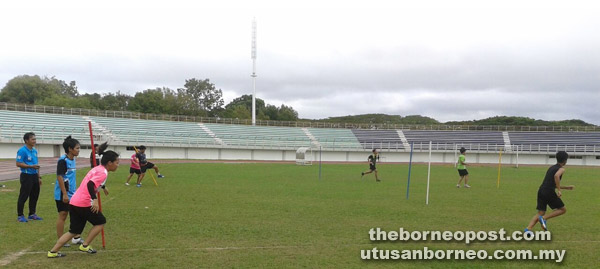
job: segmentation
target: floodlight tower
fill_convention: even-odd
[[[255,98],[256,94],[256,76],[257,78],[256,71],[256,39],[257,25],[255,17],[253,20],[252,27],[252,37],[251,52],[251,56],[253,63],[253,71],[251,76],[253,79],[253,84],[252,105],[252,125],[254,126],[256,123],[256,102]]]

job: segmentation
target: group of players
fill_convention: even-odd
[[[563,151],[559,151],[556,155],[557,163],[548,169],[541,185],[538,190],[537,197],[537,213],[530,221],[524,231],[526,233],[531,233],[534,226],[539,222],[545,232],[548,228],[546,220],[565,214],[566,208],[561,198],[562,194],[562,190],[573,190],[575,186],[561,186],[562,177],[565,171],[564,167],[566,164],[569,156],[567,152]],[[461,188],[461,183],[464,179],[464,187],[468,188],[472,187],[468,183],[468,175],[466,159],[466,149],[461,146],[457,164],[457,168],[459,176],[459,180],[456,187]],[[367,160],[369,164],[369,170],[361,173],[361,178],[367,174],[374,173],[376,182],[380,182],[377,171],[376,164],[379,159],[379,153],[377,149],[373,149]],[[547,206],[554,210],[546,215]]]
[[[79,246],[80,251],[92,254],[97,252],[89,245],[103,229],[106,220],[99,208],[97,194],[101,187],[107,196],[108,190],[105,185],[109,171],[116,171],[119,164],[119,154],[108,149],[108,144],[95,145],[96,157],[96,163],[90,158],[91,169],[86,175],[78,188],[76,184],[76,158],[79,154],[81,147],[78,140],[69,136],[63,140],[62,146],[65,152],[58,160],[57,165],[54,198],[58,213],[56,225],[57,241],[53,248],[46,254],[48,258],[65,257],[65,254],[58,252],[62,247],[70,247],[69,241]],[[21,187],[17,205],[17,221],[24,223],[30,221],[39,221],[43,219],[36,214],[37,201],[42,183],[42,178],[39,172],[38,155],[35,148],[36,138],[34,133],[30,132],[23,136],[25,145],[18,150],[15,164],[21,169],[20,180]],[[132,164],[126,186],[134,173],[138,175],[137,186],[141,188],[141,183],[147,169],[153,168],[160,178],[165,177],[160,174],[157,166],[147,160],[145,153],[146,147],[141,145],[132,158]],[[86,239],[80,238],[87,221],[93,225]],[[70,215],[70,223],[69,232],[64,233],[64,224],[68,215]],[[24,210],[24,204],[29,199],[29,215],[25,219]],[[93,152],[90,157],[94,157]]]
[[[109,144],[95,145],[97,154],[96,163],[91,161],[92,168],[83,179],[79,187],[76,186],[76,163],[75,159],[80,153],[80,142],[69,135],[62,144],[65,154],[58,159],[54,195],[58,213],[56,228],[58,240],[52,249],[47,253],[47,257],[54,258],[67,256],[57,251],[64,247],[69,247],[69,241],[74,244],[79,244],[79,251],[90,253],[97,253],[90,244],[103,228],[106,220],[99,208],[97,194],[101,187],[107,196],[108,190],[105,185],[109,171],[116,171],[119,164],[119,154],[113,151],[106,150]],[[25,145],[17,151],[16,165],[21,169],[20,179],[21,187],[17,205],[18,221],[23,222],[42,220],[36,213],[36,207],[42,182],[38,162],[37,151],[34,147],[36,143],[35,133],[26,133],[23,138]],[[525,233],[530,233],[535,224],[539,222],[543,230],[547,230],[547,220],[566,213],[566,208],[561,198],[563,189],[572,190],[575,186],[561,186],[560,182],[565,171],[564,167],[567,163],[568,155],[565,151],[559,151],[556,155],[557,163],[549,168],[537,194],[537,213],[531,220],[525,229]],[[128,186],[133,173],[138,175],[136,186],[140,187],[147,169],[154,169],[159,178],[165,177],[159,173],[158,167],[147,160],[145,153],[146,147],[141,145],[131,157],[130,174],[125,184]],[[456,187],[460,187],[460,183],[464,179],[466,188],[471,187],[467,184],[468,178],[468,172],[466,168],[466,149],[461,147],[457,165],[460,178]],[[376,164],[379,159],[379,152],[375,148],[368,158],[369,170],[361,173],[361,177],[367,174],[374,173],[376,181],[380,182],[377,171]],[[80,238],[87,221],[93,225],[86,239]],[[69,233],[63,233],[67,215],[71,215]],[[29,198],[29,215],[26,219],[23,213],[25,203]],[[546,216],[546,210],[548,205],[555,210]]]

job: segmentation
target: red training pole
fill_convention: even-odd
[[[92,149],[92,161],[94,168],[96,165],[96,155],[93,138],[92,125],[90,120],[88,123],[88,125],[90,133],[90,137]],[[102,243],[102,247],[104,250],[106,245],[105,238],[104,229],[102,228],[101,233]],[[102,212],[102,211],[100,192],[99,191],[97,195],[99,207],[99,211]]]

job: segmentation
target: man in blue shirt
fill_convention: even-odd
[[[43,219],[36,215],[36,208],[42,182],[39,172],[38,156],[37,151],[34,147],[36,143],[36,138],[34,133],[28,132],[23,137],[25,144],[23,147],[18,150],[16,160],[16,166],[21,169],[20,180],[21,187],[17,205],[18,221],[21,222],[27,222],[28,220],[41,220]],[[24,216],[23,212],[25,203],[29,198],[29,215],[27,219]]]

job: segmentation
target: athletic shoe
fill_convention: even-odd
[[[376,182],[381,182],[381,180],[380,179],[376,179]]]
[[[543,230],[546,231],[547,231],[547,223],[545,219],[544,220],[543,216],[538,216],[538,218]]]
[[[533,234],[533,232],[527,228],[525,228],[524,231],[525,234]]]
[[[164,176],[160,174],[158,174],[157,177],[160,178],[164,178]]]
[[[25,223],[29,221],[23,216],[18,216],[17,221]]]
[[[67,255],[65,254],[58,252],[53,253],[53,252],[48,251],[47,256],[49,258],[57,258],[64,257]]]
[[[459,188],[460,188],[460,184],[457,184],[456,187]]]
[[[136,184],[136,187],[141,187],[141,184]]]
[[[68,243],[66,243],[62,246],[65,247],[70,247],[72,246]]]
[[[131,185],[130,184],[126,182],[125,185],[127,186]]]
[[[74,244],[82,244],[84,243],[84,239],[80,237],[81,238],[74,238],[70,241]]]
[[[80,246],[79,244],[79,250],[83,252],[86,252],[90,254],[95,254],[97,251],[91,248],[91,246],[84,247],[82,243]]]
[[[31,214],[33,215],[29,215],[28,218],[30,220],[43,220],[43,219],[35,214]]]
[[[471,186],[467,184],[465,184],[464,187],[466,188],[470,188]]]

